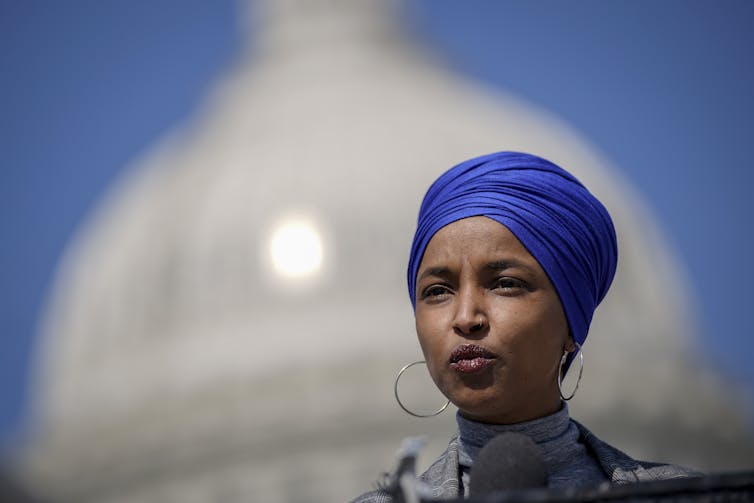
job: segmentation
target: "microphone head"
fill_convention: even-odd
[[[542,487],[547,485],[547,470],[541,450],[528,436],[518,433],[509,432],[498,435],[488,442],[481,450],[470,471],[470,495],[477,496],[493,492]]]

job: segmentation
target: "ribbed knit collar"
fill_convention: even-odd
[[[477,422],[465,418],[458,412],[456,417],[460,432],[459,439],[459,462],[462,466],[471,467],[481,448],[494,437],[503,433],[512,432],[527,435],[542,449],[546,461],[558,463],[559,459],[552,459],[562,457],[564,444],[574,443],[579,433],[573,428],[576,438],[566,435],[571,424],[567,405],[564,401],[561,408],[558,412],[551,415],[520,423],[512,424],[489,424]]]

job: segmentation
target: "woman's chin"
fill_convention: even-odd
[[[480,422],[494,422],[495,418],[505,417],[510,413],[510,409],[500,397],[492,396],[486,396],[487,394],[477,392],[472,396],[465,395],[457,400],[451,400],[459,410],[462,416]]]

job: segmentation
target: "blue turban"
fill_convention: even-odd
[[[458,220],[474,216],[485,216],[499,222],[512,232],[543,268],[557,292],[566,316],[571,335],[580,345],[585,341],[594,311],[605,295],[613,279],[617,263],[617,247],[615,231],[607,210],[574,176],[549,161],[529,154],[514,152],[500,152],[471,159],[452,168],[439,177],[428,190],[421,205],[407,272],[408,288],[412,304],[416,308],[416,280],[419,265],[429,241],[439,229]]]

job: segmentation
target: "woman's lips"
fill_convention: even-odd
[[[450,356],[449,363],[450,367],[460,373],[474,373],[482,371],[492,365],[497,357],[495,354],[483,347],[475,344],[465,344],[457,347],[453,350]]]

